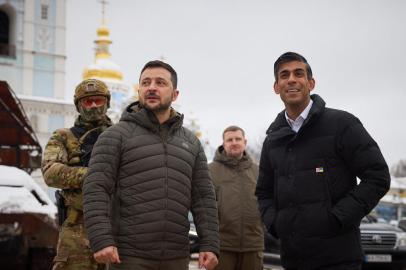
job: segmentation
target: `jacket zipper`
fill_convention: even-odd
[[[241,227],[240,244],[240,251],[242,251],[243,244],[244,230],[244,205],[246,204],[239,204],[241,205],[240,209],[241,221]],[[240,197],[243,193],[243,186],[242,181],[239,181],[240,191]],[[245,198],[241,198],[242,200],[247,199]],[[239,176],[238,178],[240,178]]]

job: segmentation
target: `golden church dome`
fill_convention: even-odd
[[[103,36],[107,36],[108,38],[109,34],[109,29],[103,25],[101,26],[97,29],[97,34],[99,37]]]
[[[95,51],[95,58],[94,62],[84,69],[82,77],[84,79],[88,79],[92,78],[114,80],[123,81],[123,75],[119,66],[111,60],[111,55],[109,52],[109,46],[112,42],[109,36],[109,30],[104,24],[97,29],[97,34],[98,38],[93,42],[96,44]]]

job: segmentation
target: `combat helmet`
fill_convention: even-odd
[[[79,110],[78,105],[79,100],[85,97],[92,96],[103,96],[107,98],[107,106],[110,107],[110,101],[111,95],[106,84],[103,82],[99,80],[95,79],[87,79],[83,81],[76,87],[74,97],[74,103],[76,107],[77,110]]]

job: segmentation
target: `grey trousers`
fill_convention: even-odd
[[[108,269],[111,270],[188,270],[189,258],[185,258],[169,260],[154,260],[142,258],[134,257],[124,257],[120,258],[121,262],[120,264],[111,264]]]

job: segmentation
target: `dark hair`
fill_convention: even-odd
[[[280,68],[281,65],[288,62],[297,61],[302,62],[306,64],[306,68],[307,78],[309,80],[313,78],[312,74],[312,70],[306,59],[301,55],[297,53],[293,52],[287,52],[283,54],[275,61],[274,66],[274,75],[276,82],[278,79],[278,72]]]
[[[223,132],[222,137],[223,135],[223,141],[224,139],[225,133],[233,131],[239,131],[239,129],[242,133],[243,137],[245,137],[245,133],[243,129],[237,126],[230,126],[226,128]]]
[[[177,83],[178,79],[177,78],[177,74],[173,67],[166,63],[162,61],[158,60],[152,60],[154,61],[149,61],[149,62],[145,64],[141,71],[140,76],[141,79],[141,75],[146,69],[151,68],[163,68],[170,72],[171,76],[171,80],[174,88],[175,90],[177,87]]]

